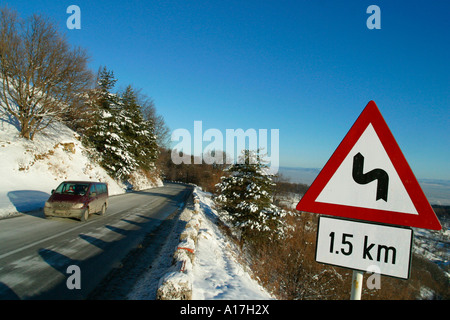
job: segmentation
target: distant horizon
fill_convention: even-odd
[[[437,205],[441,205],[450,206],[450,180],[442,179],[418,178],[417,179],[430,204]],[[300,183],[304,184],[311,185],[321,170],[320,168],[287,167],[283,166],[279,166],[279,172],[283,174],[284,177],[288,178],[290,183]],[[289,174],[288,170],[295,171],[290,173]],[[315,172],[315,174],[311,173]]]
[[[312,167],[304,167],[300,166],[296,167],[286,166],[279,166],[279,169],[284,168],[282,169],[295,170],[303,170],[301,169],[308,170],[317,170],[319,174],[319,172],[324,168]],[[450,183],[450,179],[445,179],[429,178],[417,177],[416,175],[416,179],[419,181],[441,181]]]

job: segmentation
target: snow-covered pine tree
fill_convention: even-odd
[[[133,171],[137,168],[138,164],[131,151],[131,145],[124,134],[123,129],[124,124],[129,121],[129,117],[123,110],[123,103],[118,95],[111,92],[117,80],[116,80],[112,71],[108,70],[104,67],[99,72],[94,104],[96,105],[95,118],[94,124],[90,130],[89,135],[90,140],[101,156],[100,162],[105,169],[114,177],[125,181]]]
[[[257,241],[261,239],[276,239],[282,234],[284,225],[283,218],[287,213],[272,204],[272,192],[274,184],[271,177],[268,173],[268,168],[264,160],[264,155],[257,151],[244,150],[238,162],[230,166],[227,170],[230,174],[221,178],[221,182],[216,185],[218,195],[215,200],[218,206],[222,211],[222,218],[228,222],[235,229],[240,232],[241,240],[246,241]]]
[[[150,120],[145,120],[143,116],[142,109],[139,103],[138,93],[129,85],[121,95],[122,106],[123,106],[122,112],[124,121],[121,125],[123,134],[130,145],[129,151],[133,154],[139,168],[146,170],[152,169],[159,153],[153,122]]]

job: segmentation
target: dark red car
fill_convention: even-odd
[[[45,204],[44,213],[46,217],[50,217],[54,216],[61,217],[72,217],[80,219],[82,221],[86,221],[91,213],[98,213],[104,215],[108,206],[108,187],[106,183],[85,181],[64,181],[54,190],[52,190],[51,196]]]

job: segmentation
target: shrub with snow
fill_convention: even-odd
[[[227,170],[230,174],[222,178],[220,183],[216,185],[218,195],[215,200],[221,212],[221,219],[228,224],[238,232],[243,241],[260,238],[277,238],[283,234],[285,226],[283,217],[288,213],[272,204],[272,192],[274,184],[271,177],[267,172],[264,157],[259,151],[254,151],[244,150],[238,162],[230,166]]]

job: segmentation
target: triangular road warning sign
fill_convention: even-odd
[[[438,230],[442,227],[387,125],[374,101],[370,101],[312,184],[297,206],[297,210],[389,224]]]

